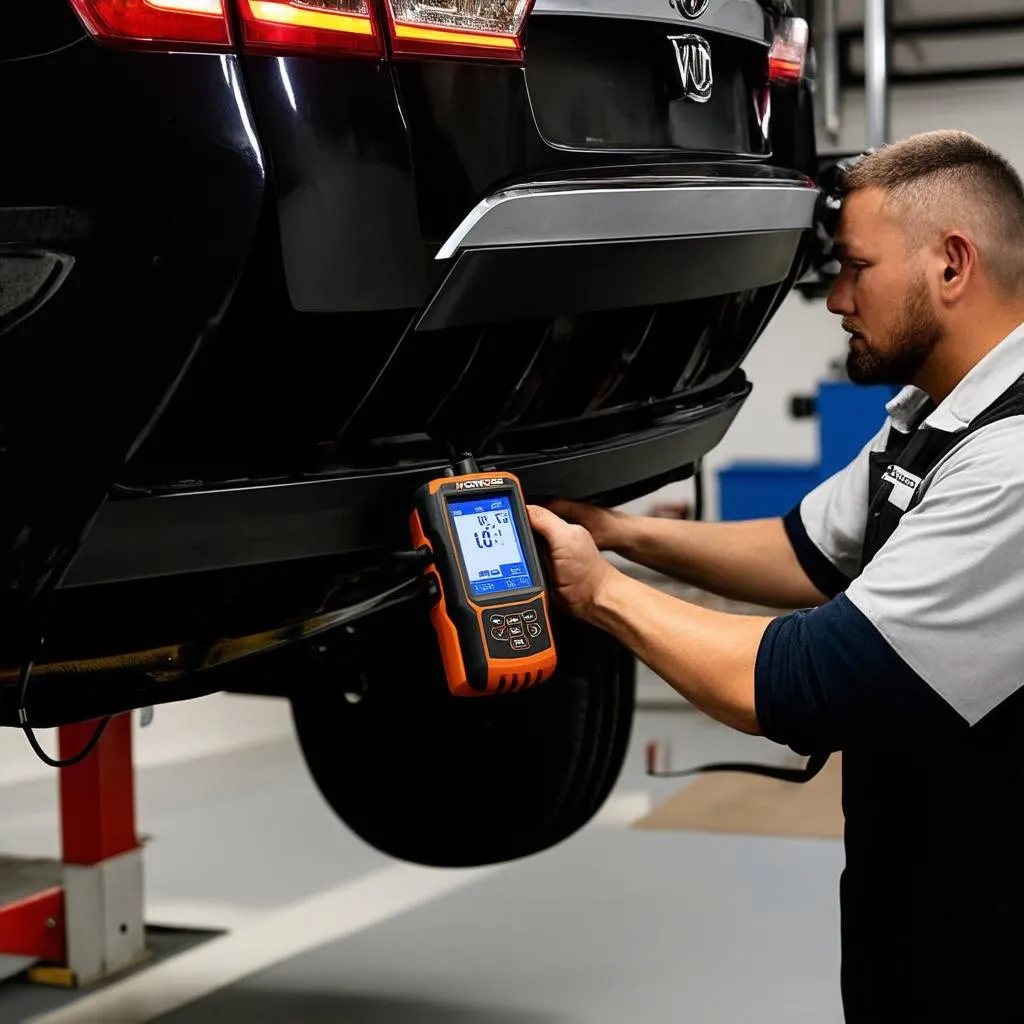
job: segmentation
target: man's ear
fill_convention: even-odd
[[[969,238],[961,234],[951,233],[943,241],[943,255],[945,262],[942,283],[942,295],[948,301],[955,301],[962,296],[963,292],[978,266],[978,254],[976,248]]]

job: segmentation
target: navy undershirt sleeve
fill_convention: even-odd
[[[842,750],[848,743],[881,738],[895,739],[939,731],[968,729],[966,721],[898,656],[870,621],[842,594],[824,606],[779,618],[771,623],[761,643],[755,666],[756,717],[764,735],[803,754]]]
[[[851,580],[843,573],[821,552],[808,535],[801,516],[800,507],[798,506],[784,517],[783,522],[787,535],[798,561],[810,580],[822,593],[831,598],[845,591]]]

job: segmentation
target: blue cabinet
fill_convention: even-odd
[[[899,390],[889,387],[864,387],[845,382],[830,381],[820,384],[816,400],[820,461],[813,464],[765,462],[734,463],[718,472],[720,519],[726,521],[776,517],[787,513],[814,487],[846,466],[878,431],[886,418],[885,405]]]

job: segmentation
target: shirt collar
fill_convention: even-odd
[[[966,429],[973,420],[1024,374],[1024,323],[1004,339],[975,366],[925,420],[923,425],[948,433],[956,433]],[[925,392],[912,386],[903,389],[886,407],[894,426],[903,433],[909,432],[917,415],[930,399]]]

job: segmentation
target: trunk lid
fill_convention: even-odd
[[[772,37],[770,21],[757,0],[713,1],[700,16],[691,18],[680,11],[700,12],[699,0],[538,0],[528,25],[525,75],[532,109],[540,134],[553,146],[584,151],[689,151],[700,154],[764,156],[768,150],[766,123],[767,56]]]

